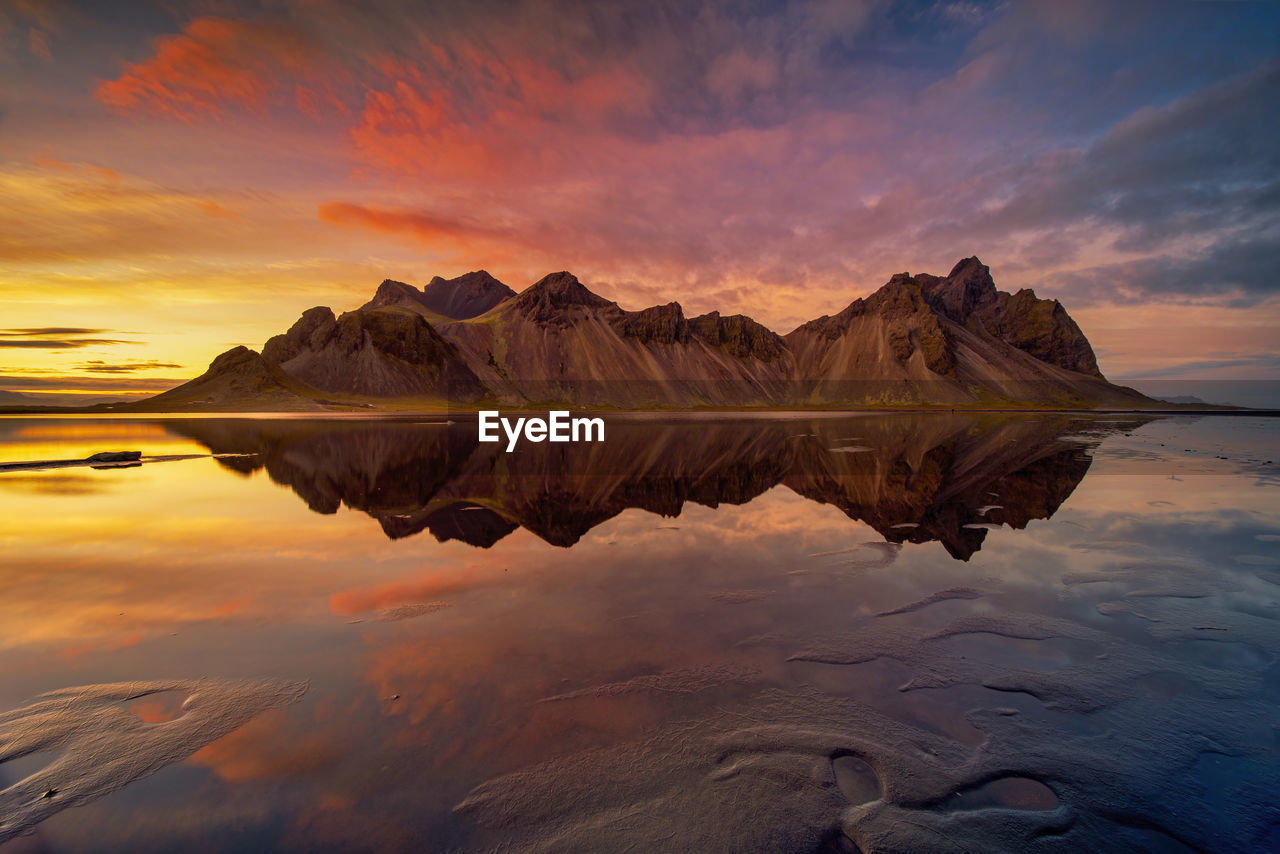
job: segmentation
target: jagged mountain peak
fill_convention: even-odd
[[[885,387],[885,402],[954,398],[959,403],[983,394],[1009,399],[1060,400],[1066,405],[1088,396],[1074,390],[1083,377],[1104,380],[1087,339],[1057,300],[1040,300],[1027,288],[1015,294],[998,291],[986,265],[976,255],[959,261],[947,276],[899,273],[871,295],[855,301],[837,315],[808,322],[784,338],[796,357],[801,375],[831,382],[876,378],[893,384]],[[1090,386],[1090,394],[1133,398],[1128,391]],[[1078,377],[1054,373],[1054,368],[1071,372]]]
[[[497,286],[503,288],[508,287],[486,270],[482,269],[462,274],[452,279],[446,279],[440,276],[434,276],[423,290],[425,292],[427,288],[436,287],[443,283],[463,287],[482,287],[487,288]]]
[[[677,302],[671,302],[664,305],[654,306],[635,312],[619,311],[611,323],[620,335],[647,343],[659,342],[672,343],[688,340],[689,325],[684,316],[682,306]]]
[[[544,293],[568,301],[581,301],[589,303],[594,300],[604,300],[585,287],[575,275],[567,271],[560,271],[548,274],[529,287],[524,293]]]
[[[1044,362],[1100,379],[1104,378],[1097,365],[1096,357],[1088,340],[1060,302],[1054,299],[1039,299],[1031,288],[1024,288],[1013,294],[999,292],[973,316],[984,331]]]
[[[384,279],[379,285],[372,300],[365,307],[372,308],[406,304],[417,305],[421,304],[422,292],[412,285],[392,279]]]
[[[893,275],[887,283],[864,299],[855,301],[854,305],[859,305],[865,310],[883,310],[887,308],[899,308],[913,311],[920,310],[925,304],[922,295],[922,283],[908,272],[901,272]]]
[[[453,279],[445,279],[435,276],[422,291],[421,302],[430,309],[448,318],[462,320],[483,314],[516,295],[513,290],[483,269],[466,273]]]
[[[372,300],[363,306],[364,310],[392,307],[406,308],[420,314],[435,315],[437,319],[464,320],[483,314],[515,295],[514,291],[485,271],[480,269],[451,279],[435,276],[422,291],[411,285],[392,279],[386,279],[379,285]]]
[[[975,256],[959,261],[946,278],[927,275],[918,276],[926,299],[934,310],[959,323],[965,323],[974,312],[995,300],[998,292],[989,269]]]
[[[481,391],[473,373],[460,358],[455,347],[443,338],[421,313],[396,304],[369,306],[337,316],[327,307],[310,308],[285,334],[270,338],[263,350],[264,361],[313,387],[331,393],[377,396],[473,396]]]
[[[617,308],[615,303],[597,295],[584,286],[572,273],[561,271],[546,276],[516,296],[515,306],[524,315],[535,320],[548,320],[574,307],[593,308]]]
[[[746,315],[739,314],[723,316],[716,310],[687,320],[690,332],[712,346],[722,348],[731,355],[740,358],[754,357],[766,361],[775,361],[786,353],[786,345],[781,336]]]
[[[952,269],[946,278],[953,279],[959,277],[972,275],[979,276],[984,276],[989,279],[990,275],[989,267],[983,264],[979,258],[975,255],[959,260]]]
[[[416,295],[422,293],[417,288],[411,285],[400,281],[387,278],[382,281],[377,289],[376,294],[389,293],[387,294],[396,293],[409,292]]]
[[[369,310],[390,307],[405,307],[420,313],[427,308],[423,301],[423,293],[412,285],[388,278],[383,280],[378,286],[372,299],[360,309]]]
[[[263,348],[262,357],[272,364],[282,364],[291,360],[304,350],[318,346],[321,341],[327,338],[336,327],[338,321],[331,308],[324,306],[317,306],[303,312],[299,319],[286,333],[275,336],[268,340]]]

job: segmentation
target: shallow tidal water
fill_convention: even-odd
[[[141,449],[142,465],[0,470],[0,852],[231,851],[1243,852],[1280,849],[1280,421],[1261,417],[813,415],[609,418],[603,445],[476,445],[474,423],[424,419],[0,418],[0,463],[80,458],[99,450]]]

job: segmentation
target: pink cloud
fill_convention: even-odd
[[[99,101],[125,113],[147,112],[187,121],[202,118],[219,119],[228,104],[260,112],[286,77],[304,74],[316,59],[314,46],[294,29],[275,23],[206,17],[192,20],[181,33],[157,40],[155,54],[144,62],[127,64],[121,77],[101,83],[94,94]]]

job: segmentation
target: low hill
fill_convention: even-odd
[[[325,401],[321,392],[290,376],[255,351],[239,346],[218,356],[204,374],[189,382],[137,404],[116,407],[122,410],[138,408],[148,411],[318,411],[331,408],[331,402]]]

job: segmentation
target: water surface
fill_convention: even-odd
[[[1244,851],[1278,847],[1280,651],[1280,433],[1271,419],[940,415],[611,418],[603,445],[477,446],[474,424],[416,420],[6,418],[0,421],[0,462],[78,458],[99,450],[142,449],[141,466],[0,471],[0,851],[727,851]]]

